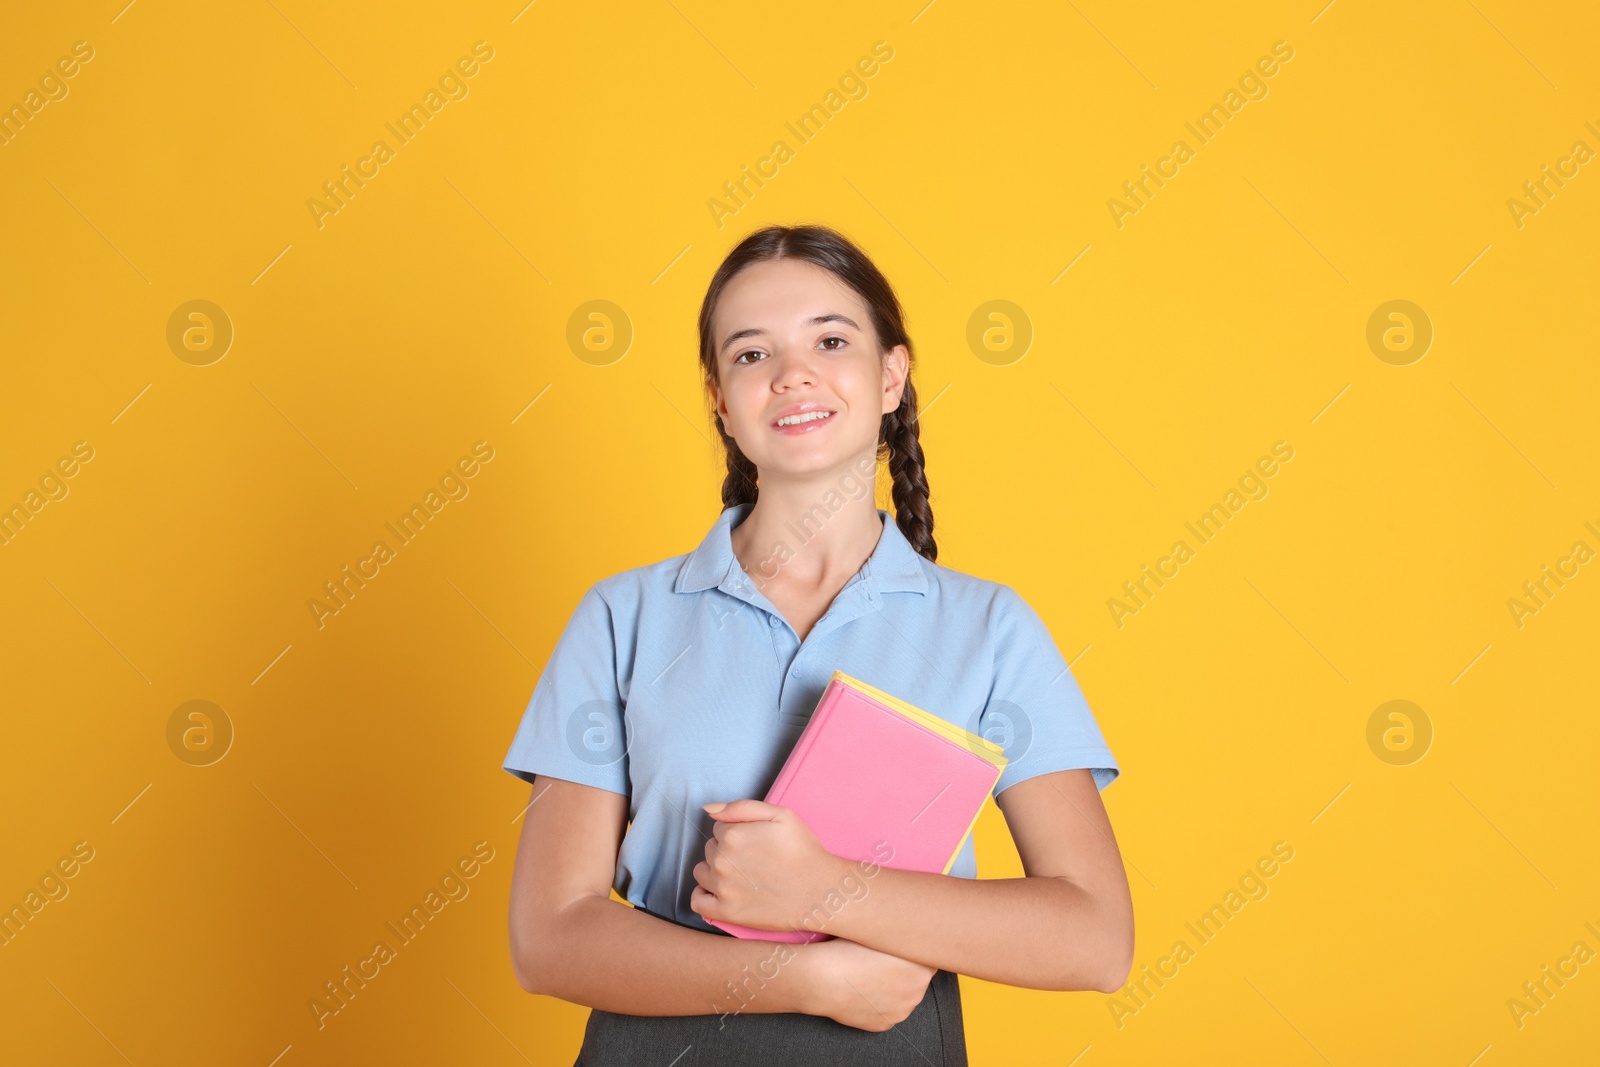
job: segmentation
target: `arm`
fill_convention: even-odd
[[[1003,790],[996,800],[1006,817],[1027,875],[1022,878],[980,880],[861,864],[830,855],[791,810],[749,800],[735,801],[712,812],[719,826],[694,874],[699,884],[690,904],[699,914],[764,929],[797,929],[795,916],[814,916],[819,903],[848,890],[848,899],[829,913],[824,924],[808,925],[891,956],[987,980],[1037,989],[1118,991],[1131,970],[1134,940],[1132,905],[1121,858],[1090,770],[1074,769],[1038,775]]]
[[[987,980],[1037,989],[1118,991],[1131,971],[1134,942],[1133,912],[1128,884],[1109,820],[1089,770],[1073,769],[1040,775],[1007,788],[996,799],[1018,848],[1026,877],[980,880],[884,868],[872,879],[870,892],[840,911],[828,931],[902,958]]]
[[[809,960],[796,950],[809,947],[740,939],[686,928],[609,899],[618,852],[626,827],[628,798],[615,792],[537,775],[518,847],[511,885],[510,942],[514,972],[523,989],[608,1011],[639,1015],[692,1015],[742,1011],[757,1013],[805,1011],[816,1006],[810,994]]]

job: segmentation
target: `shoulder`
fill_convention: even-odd
[[[989,643],[999,644],[1025,637],[1033,638],[1048,631],[1040,615],[1022,594],[1010,585],[923,560],[922,566],[929,583],[928,608],[942,618],[960,619],[975,627]]]
[[[674,595],[679,576],[691,553],[685,552],[650,563],[622,570],[594,582],[584,596],[596,596],[617,612],[636,612],[650,601]]]
[[[985,612],[998,617],[1032,612],[1031,608],[1023,597],[1010,585],[961,571],[922,559],[921,565],[930,587],[930,591],[940,603],[940,607],[957,607]]]
[[[596,641],[608,638],[620,651],[632,647],[642,626],[650,619],[663,620],[673,617],[674,609],[689,602],[692,598],[675,592],[678,574],[688,554],[682,554],[649,564],[626,569],[592,582],[580,592],[571,606],[568,631],[577,635],[573,640]]]

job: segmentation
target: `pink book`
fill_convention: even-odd
[[[1007,762],[1001,746],[836,670],[764,801],[792,809],[832,855],[895,869],[947,874]],[[707,921],[737,937],[785,942],[813,942],[833,937],[822,931],[832,911],[848,905],[849,892],[840,886],[834,902],[818,901],[807,917],[798,917],[807,930],[769,931],[713,920]],[[856,871],[858,880],[871,884],[864,872]]]

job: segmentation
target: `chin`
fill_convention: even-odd
[[[749,436],[739,434],[734,436],[744,454],[761,470],[774,474],[804,476],[851,465],[854,457],[872,453],[876,446],[877,422],[867,431],[871,434],[853,442],[846,439],[849,426],[834,427],[816,434],[789,436],[778,434],[766,425],[749,429]],[[758,449],[745,448],[745,442],[753,438],[761,443]]]
[[[826,471],[837,465],[838,461],[827,457],[785,457],[781,458],[768,456],[765,461],[754,460],[758,469],[763,475],[790,478],[807,476]]]
[[[769,454],[762,458],[751,457],[760,471],[770,476],[802,478],[851,467],[853,458],[866,452],[866,446],[859,450],[842,450],[831,448],[825,451],[819,450],[800,455],[792,453],[785,455]]]

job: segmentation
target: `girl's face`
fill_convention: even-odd
[[[838,468],[876,450],[882,416],[900,405],[908,362],[906,346],[898,345],[886,355],[880,354],[868,311],[860,296],[830,272],[804,260],[782,258],[752,263],[726,284],[712,319],[719,381],[711,384],[718,414],[725,429],[761,473],[806,474]]]

